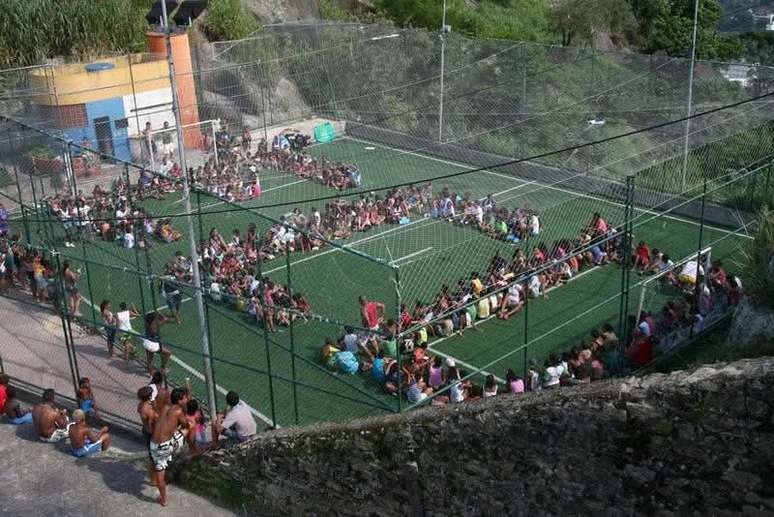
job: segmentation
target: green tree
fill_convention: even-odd
[[[576,46],[593,44],[595,34],[601,32],[609,33],[613,39],[628,40],[632,32],[636,27],[636,21],[629,3],[618,0],[561,0],[555,3],[551,15],[551,27],[560,36],[562,45],[567,46]]]
[[[210,0],[202,24],[203,29],[210,41],[235,40],[244,38],[259,29],[258,21],[249,13],[245,9],[239,0]]]
[[[631,0],[634,12],[640,27],[642,49],[649,53],[663,51],[670,55],[685,56],[690,52],[693,26],[694,0]],[[718,25],[722,15],[722,9],[718,0],[699,0],[699,8],[697,42],[697,56],[702,59],[724,59],[736,57],[741,49],[738,39],[733,36],[724,35],[718,32]]]
[[[476,3],[467,2],[463,0],[447,0],[447,24],[452,26],[454,31],[477,37],[532,41],[545,41],[549,39],[549,17],[550,11],[547,0],[486,0]],[[379,0],[376,5],[390,18],[401,26],[419,27],[434,31],[439,30],[443,19],[443,0]]]

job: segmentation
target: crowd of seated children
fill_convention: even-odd
[[[447,188],[443,188],[432,200],[429,207],[429,215],[434,218],[441,218],[456,222],[461,225],[474,227],[493,238],[515,243],[540,234],[541,228],[541,223],[538,211],[527,206],[523,207],[510,209],[506,207],[498,206],[492,194],[487,195],[484,199],[472,199],[470,191],[463,194],[452,192]]]
[[[171,219],[156,221],[149,212],[137,204],[129,201],[142,200],[142,193],[149,194],[148,189],[142,186],[143,176],[137,187],[133,188],[122,178],[116,179],[108,191],[96,185],[89,197],[80,192],[75,197],[59,194],[49,197],[47,201],[50,212],[63,226],[65,247],[74,247],[73,241],[82,234],[93,234],[106,241],[116,241],[125,248],[143,247],[148,244],[146,236],[154,236],[163,242],[172,242],[180,238],[180,233],[173,228]],[[163,197],[162,192],[157,190],[157,194]],[[133,192],[135,199],[130,199]]]
[[[459,278],[455,286],[443,285],[430,304],[417,300],[413,312],[402,311],[401,325],[404,329],[435,320],[426,330],[432,335],[447,336],[455,331],[462,333],[478,319],[484,319],[494,315],[502,319],[508,319],[521,309],[526,297],[546,297],[549,289],[562,285],[586,268],[620,261],[620,240],[615,237],[615,229],[610,226],[606,234],[597,234],[591,224],[581,229],[578,237],[574,239],[559,239],[549,248],[542,242],[537,243],[528,257],[522,248],[516,249],[509,260],[497,252],[490,261],[484,275],[473,271],[469,278]],[[522,283],[512,283],[513,279],[521,277],[536,269],[541,272],[530,276]]]

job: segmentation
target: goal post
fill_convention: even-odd
[[[218,165],[217,133],[221,126],[220,119],[211,119],[181,126],[182,138],[187,154],[187,161],[191,167],[202,165],[212,156]],[[168,163],[180,163],[180,159],[176,132],[178,127],[169,127],[150,131],[146,136],[145,146],[149,151],[149,159],[151,167],[154,173],[165,173],[163,165],[165,156]]]
[[[639,322],[644,311],[653,312],[666,298],[676,294],[668,292],[672,289],[664,289],[664,282],[670,274],[679,277],[688,269],[687,274],[693,269],[694,284],[698,276],[698,267],[695,267],[697,259],[697,253],[693,253],[676,262],[671,268],[657,273],[641,282],[640,296],[636,314],[636,321]],[[699,256],[701,261],[701,265],[705,274],[709,269],[711,265],[711,247],[707,247],[702,249]],[[691,268],[691,264],[695,265]]]

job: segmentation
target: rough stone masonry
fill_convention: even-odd
[[[774,515],[774,357],[709,366],[689,371],[620,380],[519,396],[502,396],[487,401],[426,409],[406,414],[268,432],[234,449],[213,451],[188,464],[178,464],[171,472],[179,484],[205,493],[250,514],[261,515],[625,515]]]

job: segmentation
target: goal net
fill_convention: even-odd
[[[219,159],[218,152],[218,142],[223,136],[223,128],[218,120],[207,120],[181,126],[181,139],[185,149],[187,166],[195,168],[203,165],[212,159],[217,165]],[[169,127],[150,131],[145,135],[143,145],[147,161],[154,172],[166,175],[174,165],[180,163],[180,151],[178,143],[177,127]]]
[[[694,287],[698,277],[709,270],[711,263],[711,247],[707,247],[701,250],[700,254],[694,253],[676,262],[669,259],[670,265],[657,272],[642,282],[636,317],[638,322],[643,314],[657,315],[667,302],[675,300]]]

